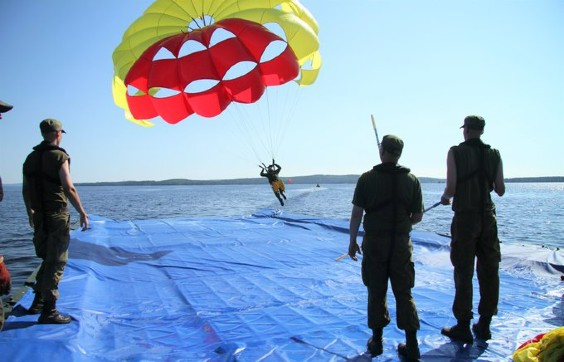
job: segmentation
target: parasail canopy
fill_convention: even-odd
[[[302,86],[310,85],[315,81],[321,65],[321,59],[319,54],[318,25],[310,13],[296,0],[157,0],[125,31],[122,41],[113,52],[114,70],[113,93],[115,103],[125,111],[126,118],[145,126],[153,125],[146,120],[159,116],[169,123],[176,123],[194,114],[206,117],[216,117],[233,102],[242,103],[252,103],[259,100],[267,87],[278,86],[293,81]]]

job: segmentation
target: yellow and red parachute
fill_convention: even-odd
[[[172,125],[194,114],[206,117],[216,117],[233,102],[242,103],[253,103],[259,100],[267,87],[276,86],[294,81],[301,86],[309,85],[314,82],[321,66],[321,58],[319,53],[318,26],[311,14],[296,0],[156,0],[127,30],[113,54],[114,68],[113,95],[115,103],[125,111],[126,118],[141,125],[148,126],[153,124],[146,120],[159,116]]]
[[[513,362],[560,362],[564,361],[564,327],[560,327],[546,333],[540,334],[528,341],[524,343],[513,353]]]

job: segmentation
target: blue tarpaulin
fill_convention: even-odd
[[[74,317],[70,325],[39,325],[35,316],[24,313],[34,297],[31,290],[22,298],[0,334],[0,359],[7,361],[351,361],[372,360],[366,352],[366,342],[371,333],[366,324],[367,293],[360,276],[360,263],[347,258],[335,260],[348,249],[348,221],[287,214],[271,210],[262,210],[253,215],[242,217],[167,219],[116,221],[91,215],[91,230],[72,232],[70,258],[60,288],[59,310]],[[502,244],[501,289],[498,315],[492,321],[492,339],[464,346],[441,335],[440,328],[456,323],[450,310],[454,294],[452,270],[449,258],[449,238],[422,231],[412,231],[416,280],[413,293],[421,321],[418,337],[423,361],[510,361],[513,353],[520,344],[540,333],[545,333],[564,324],[564,283],[560,279],[564,269],[564,252],[540,247]],[[406,338],[396,326],[395,301],[390,289],[387,299],[392,321],[384,331],[384,354],[373,359],[380,361],[398,361],[396,346]],[[479,296],[478,284],[475,280],[475,312]]]

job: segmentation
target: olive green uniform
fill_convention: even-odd
[[[68,202],[59,178],[59,171],[63,163],[70,160],[64,149],[50,145],[46,141],[35,147],[33,152],[29,154],[23,165],[23,174],[30,182],[31,200],[31,207],[34,211],[33,219],[34,225],[34,232],[33,241],[36,254],[42,261],[36,277],[36,283],[33,290],[42,296],[46,303],[55,301],[59,298],[58,285],[62,278],[64,269],[68,260],[68,249],[70,237],[70,214],[68,210]]]
[[[478,309],[480,316],[490,317],[496,314],[499,296],[499,264],[501,257],[497,228],[495,206],[491,199],[490,193],[493,189],[493,185],[501,160],[500,152],[485,144],[479,139],[473,138],[451,148],[453,153],[457,172],[457,184],[452,206],[454,215],[451,226],[451,261],[454,268],[455,296],[452,309],[456,320],[466,321],[473,318],[472,308],[474,263],[476,262],[476,270],[480,288],[480,301]]]
[[[364,209],[363,227],[365,231],[362,246],[363,255],[362,264],[362,279],[368,290],[368,327],[374,330],[380,329],[391,323],[387,306],[386,297],[389,279],[396,299],[397,319],[398,329],[414,331],[419,329],[419,319],[411,291],[414,285],[415,273],[412,257],[413,248],[409,234],[412,228],[411,214],[423,212],[422,194],[419,180],[407,168],[391,163],[382,163],[362,175],[357,182],[353,198],[353,204]]]

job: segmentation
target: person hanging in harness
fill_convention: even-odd
[[[267,166],[263,164],[258,166],[261,168],[260,176],[267,178],[277,199],[278,199],[282,207],[284,205],[284,201],[282,201],[287,199],[285,193],[285,186],[282,180],[279,179],[278,176],[281,170],[281,166],[276,163],[273,158],[271,165]]]
[[[397,164],[402,152],[404,144],[399,137],[392,135],[385,135],[382,140],[379,151],[380,158],[382,162],[360,176],[356,185],[352,202],[353,206],[350,221],[348,254],[353,260],[357,260],[356,252],[363,254],[361,269],[362,280],[368,291],[367,325],[372,331],[372,336],[367,343],[368,350],[374,357],[383,353],[383,328],[391,322],[386,299],[389,280],[396,300],[397,327],[405,331],[407,341],[398,345],[398,353],[410,360],[419,360],[420,354],[416,334],[420,326],[417,310],[410,290],[414,287],[415,271],[412,257],[413,249],[410,233],[413,225],[421,221],[423,214],[423,204],[421,186],[417,177],[410,173],[410,169]],[[357,238],[364,213],[363,223],[364,235],[360,248],[357,242]]]
[[[23,165],[23,181],[22,192],[30,226],[34,229],[33,242],[36,254],[42,261],[36,276],[36,282],[33,288],[35,297],[31,305],[28,309],[28,314],[40,314],[38,320],[39,324],[66,324],[71,322],[71,317],[60,313],[56,308],[56,302],[59,297],[58,285],[62,277],[68,258],[68,250],[70,238],[70,214],[68,208],[69,201],[79,214],[83,232],[89,225],[88,217],[82,205],[77,191],[70,177],[70,158],[66,151],[59,147],[65,132],[60,121],[53,119],[45,119],[40,124],[40,130],[44,141],[33,148],[32,152],[28,155]]]

